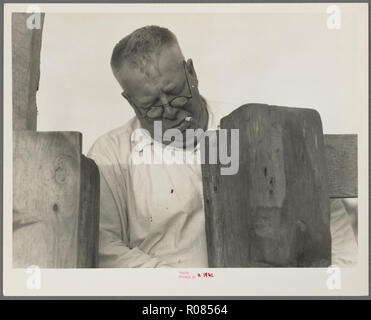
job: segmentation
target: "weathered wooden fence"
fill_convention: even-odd
[[[63,268],[96,267],[98,258],[99,222],[99,173],[94,161],[82,156],[82,135],[77,132],[36,132],[37,113],[36,94],[38,89],[42,27],[38,29],[28,29],[26,22],[30,15],[25,13],[13,13],[12,18],[12,41],[13,125],[13,267],[20,268],[36,265],[42,268]],[[45,15],[41,14],[42,22]]]
[[[220,175],[221,164],[208,164],[208,152],[210,144],[206,146],[206,163],[202,166],[209,267],[318,267],[331,265],[330,209],[329,198],[357,197],[357,140],[355,135],[323,135],[320,116],[315,110],[272,106],[257,104],[247,104],[234,111],[221,121],[221,129],[239,129],[239,170],[237,175]]]

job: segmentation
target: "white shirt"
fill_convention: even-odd
[[[176,153],[182,153],[180,157],[184,156],[182,149],[166,148],[160,143],[153,141],[149,135],[137,131],[142,127],[135,116],[125,125],[109,132],[98,139],[87,154],[98,164],[100,175],[100,228],[99,267],[208,267],[206,241],[201,169],[200,164],[132,164],[133,156],[147,157],[162,151],[164,159]],[[347,214],[341,200],[333,200],[331,206],[332,263],[338,265],[348,265],[356,263],[357,249],[355,237]],[[223,110],[216,102],[209,110],[209,118],[208,129],[217,129],[219,117],[214,110]],[[138,150],[138,142],[132,140],[134,130],[141,140],[141,146]]]

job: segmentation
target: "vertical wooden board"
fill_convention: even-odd
[[[352,134],[342,135],[331,134],[329,135],[324,135],[325,152],[328,170],[329,190],[329,196],[332,198],[354,198],[358,196],[358,174],[357,151],[357,135]]]
[[[83,156],[81,158],[81,186],[80,207],[78,229],[78,256],[77,267],[98,267],[99,231],[99,205],[100,201],[99,184],[99,171],[97,166],[93,160]]]
[[[40,29],[29,29],[27,26],[27,20],[32,15],[29,13],[12,13],[12,72],[13,126],[13,130],[36,130],[37,115],[36,94],[39,85],[40,69],[40,55],[44,14],[40,13]]]
[[[286,196],[287,206],[284,211],[294,216],[293,224],[295,237],[293,250],[296,261],[295,265],[305,267],[323,267],[331,264],[330,206],[328,194],[327,170],[323,140],[322,125],[319,114],[315,110],[290,108],[291,116],[287,114],[287,108],[283,108],[281,113],[284,130],[283,140],[285,148],[284,153],[286,184],[287,192]]]
[[[13,131],[13,267],[22,268],[32,265],[37,265],[42,268],[61,268],[76,267],[77,263],[78,219],[80,195],[80,176],[81,134],[76,132],[49,132]]]
[[[213,267],[306,266],[322,266],[330,264],[331,248],[331,240],[329,226],[329,201],[327,195],[327,184],[321,121],[318,114],[312,110],[279,107],[251,104],[239,108],[221,121],[221,128],[232,129],[240,128],[240,162],[239,171],[236,175],[225,176],[203,164],[203,176],[206,218],[206,230],[212,230],[213,240],[219,245],[213,245],[208,239],[209,265]]]
[[[220,189],[218,189],[220,184],[219,179],[220,165],[216,164],[209,164],[209,155],[214,152],[215,148],[217,148],[217,144],[215,144],[205,135],[206,139],[200,142],[205,144],[205,148],[202,153],[205,158],[202,163],[208,163],[208,165],[202,165],[203,191],[205,211],[205,226],[208,254],[208,260],[213,262],[216,266],[225,266],[223,253],[224,251],[223,247],[225,243],[224,237],[223,228],[215,226],[220,226],[224,225],[224,215],[219,212],[220,209],[218,200]]]

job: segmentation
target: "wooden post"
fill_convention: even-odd
[[[79,225],[78,234],[78,254],[77,267],[98,267],[99,233],[99,226],[100,192],[99,194],[100,186],[100,179],[98,167],[93,160],[82,155],[81,159],[80,202],[78,220],[79,218],[78,227]]]
[[[44,268],[65,268],[98,267],[99,219],[99,173],[95,162],[81,155],[82,145],[82,135],[77,132],[36,132],[37,115],[36,100],[36,93],[38,89],[42,27],[44,14],[40,14],[41,22],[40,29],[28,29],[27,21],[32,14],[14,13],[12,19],[13,133],[13,268],[24,268],[34,265]]]
[[[37,265],[42,268],[62,268],[97,267],[99,210],[99,172],[94,162],[90,159],[81,156],[81,134],[76,132],[48,132],[14,131],[13,150],[13,267],[27,267],[31,265]]]
[[[328,171],[329,193],[329,198],[356,198],[358,195],[358,181],[357,176],[358,172],[357,159],[357,135],[352,134],[342,135],[331,134],[329,135],[324,135],[325,153]]]
[[[12,13],[12,85],[13,113],[13,130],[36,130],[37,118],[36,93],[39,85],[40,69],[40,55],[42,32],[44,18],[44,14],[40,12],[40,29],[29,29],[27,26],[27,20],[32,15],[27,13]]]
[[[316,111],[308,109],[289,108],[248,103],[221,120],[221,129],[239,129],[239,172],[235,175],[220,175],[220,165],[202,164],[202,169],[205,205],[207,242],[210,267],[322,267],[331,265],[331,246],[329,194],[325,148],[320,117]]]

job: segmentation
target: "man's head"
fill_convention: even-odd
[[[156,26],[148,26],[136,30],[121,40],[114,48],[111,60],[111,67],[116,78],[123,90],[122,94],[134,109],[143,127],[153,133],[154,121],[162,121],[163,132],[170,128],[177,128],[184,134],[185,130],[201,128],[206,130],[208,118],[205,100],[199,95],[197,76],[191,59],[185,61],[175,35],[167,29]]]

